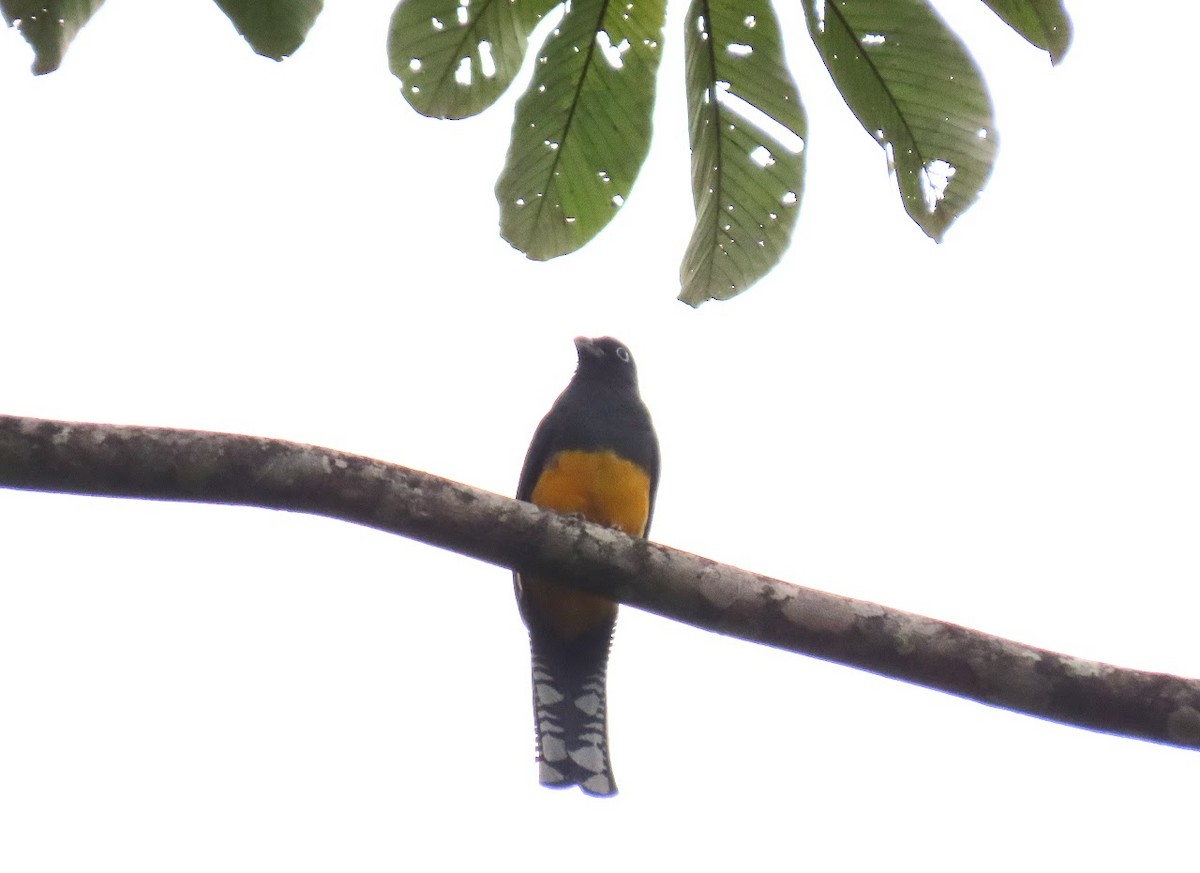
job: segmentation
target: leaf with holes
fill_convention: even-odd
[[[303,43],[309,31],[323,7],[323,0],[216,0],[217,4],[256,53],[278,61],[293,54]]]
[[[0,11],[8,25],[17,27],[34,51],[35,58],[32,68],[33,74],[40,75],[52,72],[60,67],[67,48],[78,32],[102,4],[104,0],[0,0]]]
[[[666,0],[572,0],[564,17],[543,45],[531,84],[517,104],[508,155],[496,188],[503,238],[531,258],[545,260],[578,249],[606,226],[626,199],[649,149],[656,72],[659,62]]]
[[[890,170],[895,171],[904,207],[912,219],[931,237],[939,242],[950,225],[975,202],[992,169],[998,144],[991,104],[981,75],[965,48],[924,0],[805,0],[808,29],[835,83],[861,124],[885,148]]]
[[[768,0],[693,0],[687,14],[685,38],[686,78],[692,163],[692,192],[697,221],[681,267],[681,300],[695,306],[709,299],[725,299],[742,292],[777,264],[791,239],[803,186],[806,115],[785,63],[778,24]]]
[[[529,34],[544,15],[556,6],[559,0],[402,0],[392,16],[387,45],[390,71],[402,81],[404,98],[419,112],[430,117],[459,119],[476,114],[493,104],[513,80],[526,55]]]
[[[1061,0],[984,0],[985,4],[990,8],[1009,26],[1033,45],[1048,52],[1054,65],[1059,63],[1066,54],[1072,40],[1072,25]]]

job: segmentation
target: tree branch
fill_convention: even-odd
[[[1190,748],[1200,748],[1200,681],[1163,674],[1131,670],[1051,652],[876,604],[800,587],[628,536],[616,531],[400,466],[327,449],[280,440],[196,431],[62,422],[0,415],[0,486],[49,492],[254,506],[329,516],[409,537],[500,566],[550,574],[640,608],[705,629],[863,669],[999,707],[1079,727]]]

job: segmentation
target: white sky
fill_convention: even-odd
[[[574,334],[616,334],[634,349],[665,456],[654,539],[785,579],[924,613],[1042,646],[1134,667],[1199,676],[1200,304],[1194,266],[1197,125],[1191,56],[1169,39],[1200,30],[1193,4],[1173,4],[1169,28],[1151,33],[1123,1],[1075,2],[1076,46],[1057,70],[972,0],[938,4],[972,46],[993,91],[1002,139],[999,165],[982,200],[937,247],[905,218],[879,150],[842,106],[794,12],[784,21],[810,121],[809,176],[797,240],[782,267],[740,299],[692,311],[673,299],[690,219],[679,4],[672,6],[653,153],[621,217],[585,251],[546,265],[527,262],[498,238],[493,193],[518,88],[477,121],[425,121],[403,104],[383,51],[391,0],[330,4],[296,57],[279,66],[252,54],[212,3],[113,2],[81,33],[58,73],[34,80],[20,35],[0,33],[3,106],[1,410],[34,416],[213,429],[289,438],[376,456],[511,495],[531,430],[572,373]],[[1194,858],[1197,754],[1055,726],[867,674],[725,639],[625,609],[610,674],[612,748],[621,796],[607,803],[536,786],[526,641],[505,571],[335,521],[252,510],[0,492],[0,869],[16,871],[382,870],[466,868],[928,870],[1158,869]]]

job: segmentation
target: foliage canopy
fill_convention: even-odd
[[[648,151],[667,0],[402,0],[392,15],[387,42],[389,64],[412,108],[431,118],[464,118],[488,109],[509,86],[525,61],[530,35],[550,14],[562,14],[537,52],[533,75],[517,104],[508,155],[496,187],[502,236],[531,259],[548,259],[579,249],[608,224],[626,202]],[[807,127],[802,101],[785,61],[782,35],[769,0],[690,0],[685,22],[686,88],[695,225],[681,266],[681,299],[692,305],[735,296],[776,265],[789,244],[804,186]],[[979,195],[993,168],[998,140],[987,86],[965,45],[925,0],[803,0],[808,32],[844,99],[867,133],[884,149],[907,213],[927,235],[937,241]],[[300,47],[322,8],[322,0],[215,0],[256,52],[279,61]],[[0,0],[0,11],[34,48],[37,75],[57,70],[71,41],[104,0]],[[981,0],[1011,28],[1058,63],[1069,47],[1072,27],[1061,0]]]

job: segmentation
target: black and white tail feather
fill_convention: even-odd
[[[617,793],[608,750],[606,673],[614,623],[590,633],[582,646],[578,640],[568,647],[554,639],[537,634],[531,635],[532,676],[539,777],[542,786],[567,788],[576,785],[586,793],[595,796],[609,796]]]

